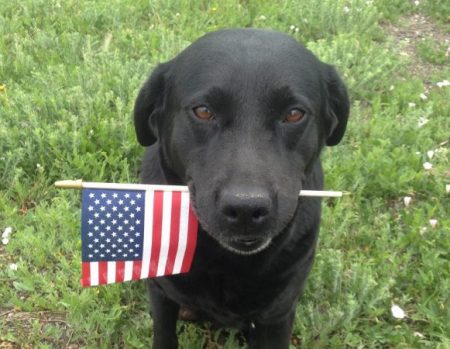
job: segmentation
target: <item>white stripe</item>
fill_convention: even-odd
[[[125,261],[124,272],[124,281],[128,281],[132,280],[133,265],[133,261]]]
[[[174,264],[173,273],[176,274],[180,273],[185,254],[186,249],[187,245],[188,223],[189,215],[189,193],[181,193],[181,198],[180,227],[179,236],[178,247]]]
[[[157,276],[161,276],[164,275],[168,254],[170,242],[171,215],[172,203],[172,192],[163,192],[163,209],[162,220],[161,243],[160,252],[157,271]]]
[[[107,266],[107,282],[108,284],[117,282],[116,281],[116,262],[114,261],[108,261]]]
[[[153,221],[154,191],[146,191],[145,196],[145,202],[144,225],[143,250],[142,264],[141,271],[141,278],[148,278],[150,266],[151,250],[152,246],[153,226]]]
[[[91,286],[95,286],[99,285],[99,263],[97,262],[90,262],[90,284]]]

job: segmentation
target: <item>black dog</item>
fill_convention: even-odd
[[[300,189],[323,189],[323,177],[319,156],[324,145],[335,145],[342,139],[347,123],[349,104],[346,88],[332,67],[319,61],[315,56],[289,36],[265,30],[244,29],[220,31],[206,35],[194,43],[172,60],[158,66],[141,89],[135,105],[134,115],[137,137],[141,145],[148,146],[143,162],[141,179],[144,183],[188,185],[200,226],[196,252],[191,270],[188,274],[153,279],[148,281],[154,325],[154,349],[177,348],[176,323],[180,308],[223,326],[240,328],[245,334],[251,348],[288,348],[297,301],[313,262],[320,220],[321,200],[317,198],[298,198]]]

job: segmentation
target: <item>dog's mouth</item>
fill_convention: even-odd
[[[242,255],[251,255],[256,254],[262,251],[267,248],[270,244],[273,238],[252,238],[242,237],[240,238],[235,238],[225,241],[221,240],[217,240],[221,245],[223,247],[231,252]]]

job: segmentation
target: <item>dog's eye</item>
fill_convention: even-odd
[[[294,109],[291,109],[286,117],[283,121],[283,122],[288,123],[294,123],[299,121],[305,117],[306,112],[302,110],[297,108],[292,108]]]
[[[203,120],[209,120],[213,118],[213,113],[205,106],[201,105],[194,108],[193,107],[193,111],[196,117]]]

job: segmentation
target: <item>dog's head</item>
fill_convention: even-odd
[[[142,88],[136,101],[134,113],[136,131],[139,142],[146,147],[159,140],[165,165],[183,182],[189,185],[197,216],[203,228],[226,248],[236,253],[253,254],[267,247],[273,237],[281,233],[293,218],[304,178],[309,174],[324,145],[335,145],[341,140],[346,127],[349,110],[349,104],[346,88],[332,67],[319,61],[314,55],[287,35],[263,30],[244,29],[220,31],[206,35],[191,45],[172,60],[157,67]]]

